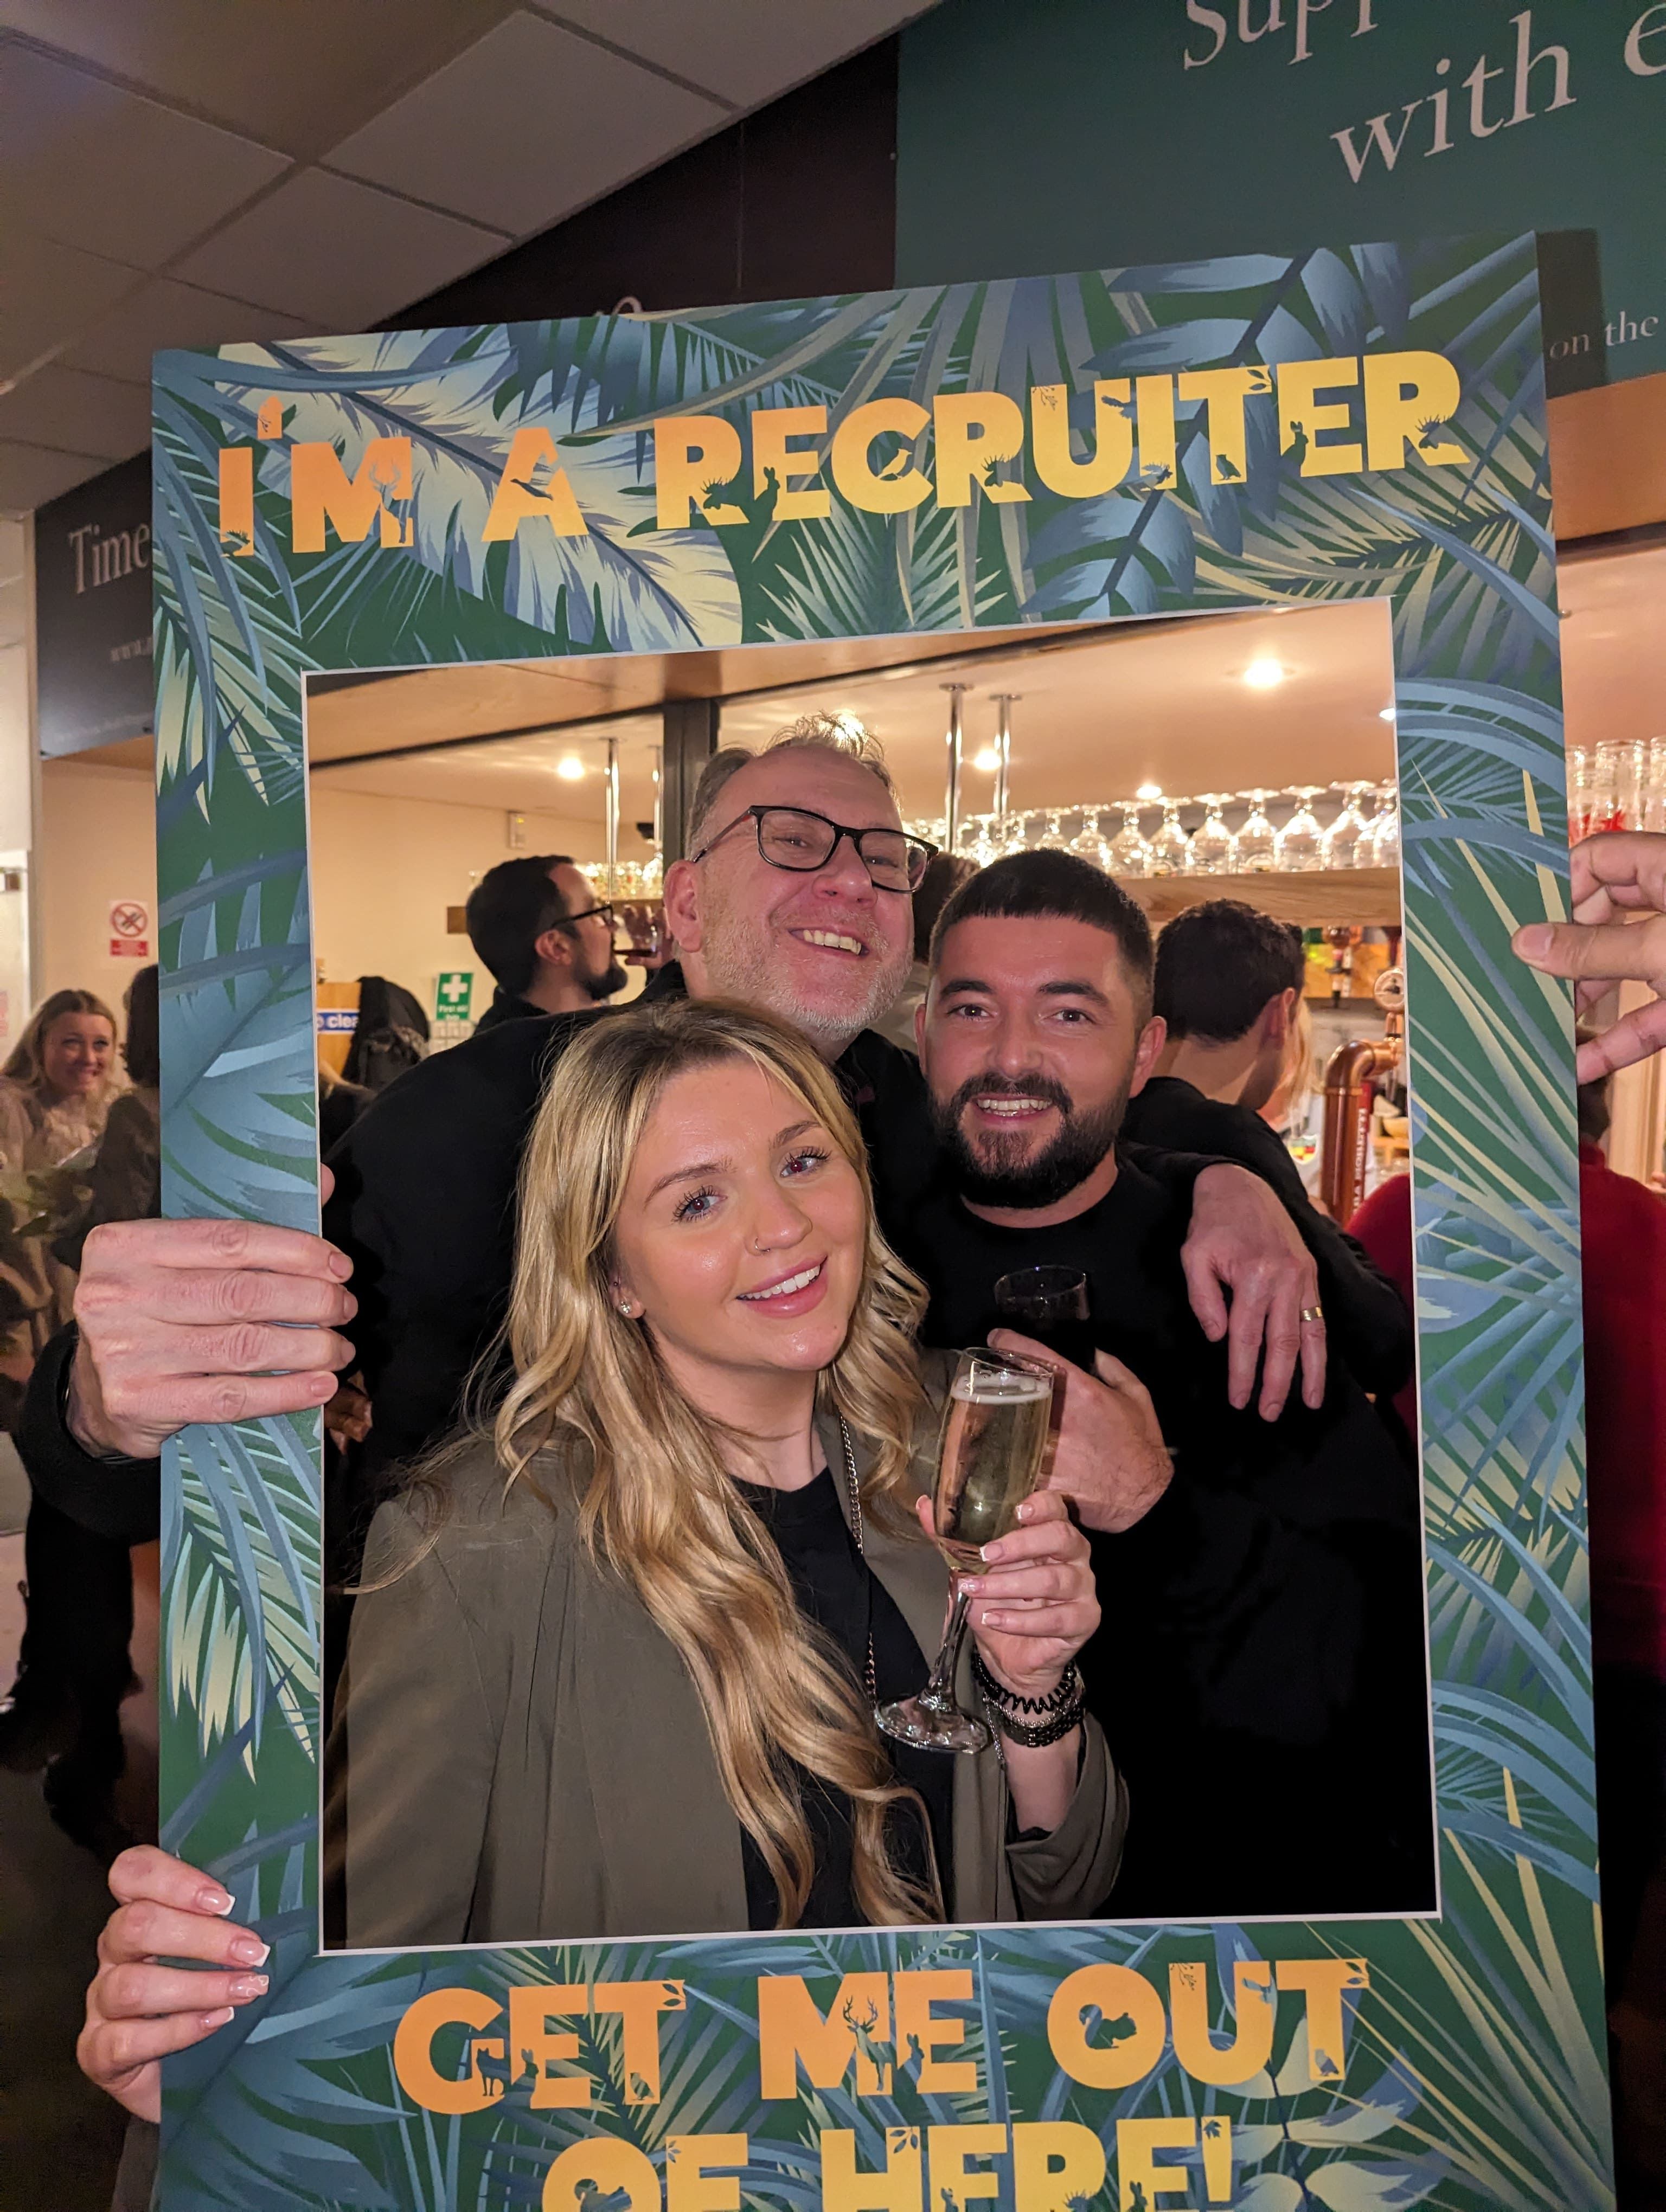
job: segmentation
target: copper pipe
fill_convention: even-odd
[[[1345,1228],[1363,1200],[1373,1100],[1379,1078],[1393,1071],[1399,1060],[1399,1041],[1391,1036],[1371,1040],[1355,1040],[1336,1048],[1325,1070],[1320,1198],[1325,1208],[1338,1225]]]

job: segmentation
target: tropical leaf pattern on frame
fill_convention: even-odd
[[[1115,2151],[1117,2120],[1164,2113],[1231,2124],[1241,2212],[1609,2203],[1589,1700],[1576,1182],[1567,999],[1509,956],[1514,924],[1561,911],[1566,860],[1557,626],[1532,243],[1521,240],[1256,256],[706,312],[248,345],[159,358],[155,399],[158,792],[168,1209],[317,1221],[302,714],[308,672],[820,639],[1367,599],[1386,601],[1393,631],[1404,821],[1420,1358],[1443,1904],[1438,1921],[1185,1929],[1109,1927],[787,1936],[421,1955],[317,1955],[318,1503],[317,1418],[189,1434],[168,1455],[163,1747],[167,1840],[217,1870],[273,1945],[271,1995],[170,2070],[169,2206],[534,2206],[552,2156],[597,2127],[632,2141],[663,2174],[675,2135],[744,2131],[743,2200],[818,2211],[819,2129],[852,2128],[864,2166],[883,2162],[886,2131],[978,2119],[1074,2118]],[[655,532],[652,429],[656,416],[818,405],[836,427],[870,398],[1062,384],[1079,456],[1090,451],[1094,378],[1284,363],[1407,347],[1444,352],[1462,381],[1450,435],[1464,465],[1308,477],[1269,408],[1251,402],[1242,478],[1214,480],[1201,402],[1178,406],[1173,471],[1072,501],[1010,463],[1029,499],[787,521],[745,477],[725,490],[741,521]],[[1236,2088],[1202,2087],[1173,2055],[1123,2092],[1088,2091],[1055,2063],[1046,2016],[1062,1976],[1100,1960],[1207,1972],[1219,2036],[1230,2039],[1237,1965],[1327,1954],[1367,1961],[1370,1986],[1350,1996],[1343,2052],[1316,2055],[1287,2004],[1268,2070]],[[665,2021],[663,2098],[635,2101],[616,2026],[583,2023],[591,2111],[532,2111],[523,2085],[463,2119],[413,2106],[391,2069],[392,2028],[423,1988],[657,1977],[684,1980],[688,2007]],[[924,2097],[903,2065],[887,2099],[807,2088],[795,2104],[759,2102],[756,1980],[802,1972],[824,2001],[842,1972],[925,1965],[967,1972],[964,2047],[979,2069],[976,2097]],[[289,543],[289,447],[324,439],[352,471],[373,437],[412,440],[408,547],[342,544],[302,556]],[[483,548],[479,529],[517,428],[549,427],[590,531]],[[219,542],[216,470],[225,445],[255,447],[255,528],[246,548]],[[891,459],[934,468],[930,428]],[[283,434],[257,435],[271,400]]]

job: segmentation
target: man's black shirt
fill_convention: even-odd
[[[1166,1919],[1426,1910],[1434,1902],[1419,1497],[1415,1472],[1351,1376],[1333,1363],[1324,1406],[1310,1412],[1295,1397],[1276,1423],[1229,1405],[1225,1346],[1209,1344],[1191,1312],[1179,1259],[1187,1217],[1172,1193],[1126,1162],[1106,1199],[1073,1220],[1049,1227],[1004,1228],[981,1221],[944,1190],[920,1207],[904,1251],[933,1290],[924,1335],[933,1345],[976,1346],[998,1322],[992,1285],[1011,1268],[1045,1263],[1085,1273],[1097,1340],[1146,1385],[1176,1465],[1170,1489],[1140,1523],[1125,1534],[1091,1538],[1104,1624],[1081,1659],[1091,1703],[1131,1791],[1128,1845],[1108,1913]]]
[[[1312,1204],[1285,1144],[1260,1115],[1248,1108],[1211,1099],[1189,1082],[1177,1077],[1152,1077],[1128,1103],[1122,1133],[1124,1139],[1159,1148],[1213,1154],[1243,1164],[1271,1185],[1286,1207],[1316,1261],[1332,1355],[1345,1361],[1364,1389],[1387,1399],[1403,1386],[1414,1371],[1415,1340],[1414,1320],[1396,1285],[1378,1269],[1360,1246]]]

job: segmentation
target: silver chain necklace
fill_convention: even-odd
[[[847,1492],[849,1502],[851,1527],[859,1554],[866,1569],[863,1517],[853,1440],[848,1423],[842,1413],[838,1418]],[[871,1589],[869,1593],[869,1620],[866,1657],[866,1683],[871,1706],[877,1706],[879,1702],[871,1617]]]

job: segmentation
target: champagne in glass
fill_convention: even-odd
[[[1016,1527],[1018,1508],[1039,1481],[1049,1434],[1054,1378],[1051,1369],[985,1348],[959,1353],[943,1417],[933,1504],[937,1541],[953,1571],[976,1569],[982,1547]],[[972,1753],[988,1748],[993,1738],[986,1723],[961,1708],[955,1693],[955,1679],[970,1600],[958,1586],[944,1642],[924,1688],[915,1697],[879,1708],[875,1718],[884,1733],[919,1747]]]
[[[1000,1278],[994,1285],[994,1304],[1004,1325],[1037,1340],[1073,1364],[1093,1374],[1097,1343],[1091,1323],[1087,1279],[1083,1272],[1051,1264],[1016,1270]]]

